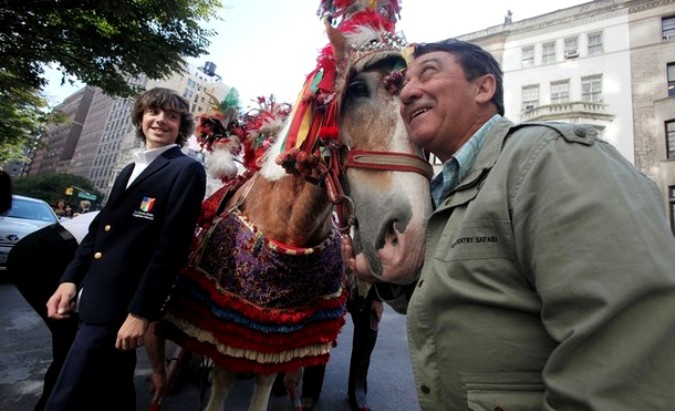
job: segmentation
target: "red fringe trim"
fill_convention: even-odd
[[[295,308],[273,309],[257,306],[236,295],[219,288],[213,279],[192,267],[187,267],[182,270],[180,275],[185,277],[194,282],[196,287],[208,294],[210,300],[220,307],[232,309],[257,322],[276,324],[296,324],[305,321],[320,309],[337,309],[344,306],[348,293],[348,289],[344,288],[339,296],[331,298],[319,298],[309,302],[305,307]],[[181,292],[178,286],[174,291],[175,294]]]
[[[180,313],[173,309],[166,310],[171,314],[199,328],[209,331],[218,341],[235,348],[246,348],[265,353],[286,351],[291,347],[301,347],[332,342],[336,339],[345,323],[344,314],[340,317],[323,321],[309,323],[296,331],[285,333],[267,333],[239,324],[223,320],[214,315],[209,308],[184,299],[175,302]]]

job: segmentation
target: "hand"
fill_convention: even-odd
[[[165,357],[166,343],[165,339],[159,336],[157,332],[158,321],[150,323],[145,335],[145,347],[152,370],[150,391],[153,395],[153,403],[160,403],[161,399],[167,395],[169,389],[168,384],[167,367]]]
[[[65,282],[60,284],[54,294],[50,298],[46,304],[48,317],[54,319],[62,319],[69,318],[71,313],[75,307],[75,301],[77,292],[77,288],[75,284],[70,282]]]
[[[143,318],[130,313],[118,332],[115,347],[119,350],[132,350],[144,345],[144,337],[148,328],[149,322]]]
[[[154,403],[160,403],[162,398],[166,397],[168,393],[168,381],[166,369],[156,370],[153,369],[150,378],[151,385],[150,389],[150,393],[153,394],[152,401]]]
[[[353,275],[366,282],[371,284],[377,282],[378,278],[371,274],[367,267],[365,259],[362,255],[357,259],[354,253],[352,240],[349,235],[344,235],[342,241],[342,246],[341,248],[343,261],[345,265],[348,276]]]

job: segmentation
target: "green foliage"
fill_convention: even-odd
[[[63,123],[67,121],[67,117],[59,111],[48,112],[46,109],[47,105],[46,101],[36,94],[35,90],[17,88],[12,89],[10,93],[0,93],[0,167],[12,161],[25,161],[24,148],[28,146],[41,134],[43,129],[48,122],[57,123]]]
[[[81,199],[77,197],[78,189],[74,190],[74,194],[70,196],[65,194],[66,188],[74,185],[83,189],[91,194],[95,194],[99,200],[103,198],[103,194],[95,189],[90,180],[81,176],[65,173],[48,173],[36,175],[20,177],[13,179],[13,193],[26,196],[43,199],[53,206],[59,199],[63,199],[67,202],[76,205]]]
[[[161,79],[175,72],[182,72],[186,59],[205,54],[215,31],[201,28],[200,24],[219,19],[216,14],[222,6],[219,0],[76,0],[44,1],[2,0],[0,10],[0,164],[21,159],[22,148],[38,137],[50,114],[46,112],[47,103],[39,94],[48,83],[44,76],[44,66],[54,64],[63,74],[61,83],[78,81],[101,88],[107,95],[125,97],[134,96],[139,90],[128,81],[143,74],[152,79]]]
[[[205,54],[215,31],[201,28],[200,24],[219,19],[217,13],[221,7],[220,0],[81,0],[43,1],[3,0],[0,12],[0,71],[15,81],[33,89],[41,90],[46,84],[43,74],[43,65],[57,63],[64,75],[61,83],[77,79],[89,85],[100,87],[108,94],[118,96],[133,96],[137,91],[127,80],[144,74],[153,79],[160,79],[182,70],[186,58],[197,57]],[[4,74],[0,79],[0,91],[8,90]]]

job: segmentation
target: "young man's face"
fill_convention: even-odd
[[[178,137],[179,133],[181,118],[180,113],[172,111],[164,110],[160,108],[146,108],[142,118],[142,130],[146,139],[146,149],[151,149],[166,146],[175,143]]]

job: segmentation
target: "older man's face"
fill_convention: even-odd
[[[478,109],[476,99],[478,86],[476,80],[468,81],[462,67],[456,60],[455,55],[442,51],[434,51],[422,55],[416,58],[406,71],[406,81],[400,93],[402,103],[401,114],[406,124],[412,141],[438,157],[441,161],[445,161],[452,156],[463,143],[469,139],[475,130],[475,125],[479,121],[477,113]]]

